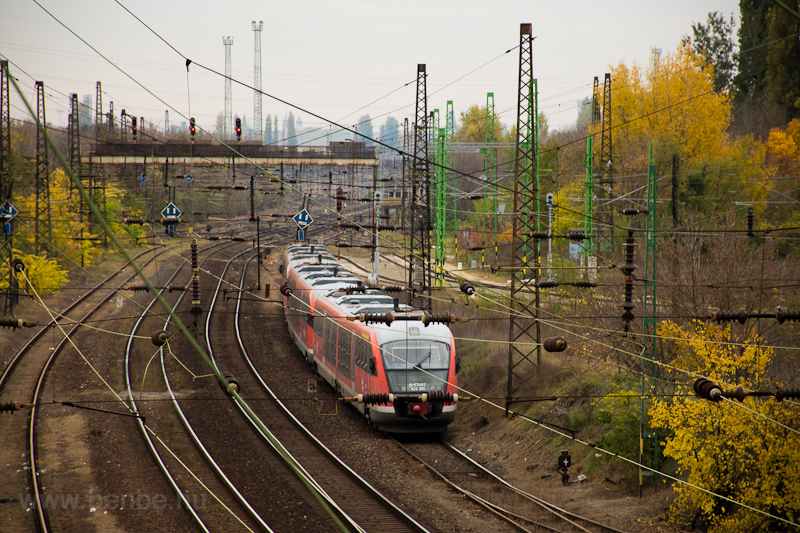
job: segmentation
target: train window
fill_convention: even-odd
[[[344,329],[339,333],[338,350],[338,366],[339,370],[349,376],[351,367],[350,360],[352,352],[351,344],[353,336],[352,331]]]
[[[416,338],[391,342],[381,345],[381,354],[390,391],[394,393],[415,394],[430,391],[437,391],[446,390],[449,370],[449,363],[450,347],[446,343]]]
[[[324,348],[324,356],[327,361],[332,363],[335,361],[336,351],[336,341],[338,326],[335,322],[326,325],[325,341]]]
[[[324,317],[324,313],[318,311],[318,314],[313,321],[313,327],[314,335],[321,338],[323,333],[323,325],[325,321]]]
[[[375,368],[373,363],[374,359],[372,356],[372,343],[362,337],[356,337],[356,349],[355,353],[356,365],[372,375],[376,375]]]
[[[445,343],[423,339],[414,339],[390,342],[381,346],[381,355],[386,369],[411,369],[415,368],[428,369],[449,369],[449,363],[450,347]]]

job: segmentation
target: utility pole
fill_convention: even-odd
[[[430,235],[431,225],[430,184],[428,141],[428,123],[426,81],[426,64],[418,64],[416,91],[416,108],[414,130],[414,159],[412,163],[412,172],[410,234],[408,285],[412,292],[410,304],[414,307],[425,310],[432,310],[431,293]]]
[[[520,42],[517,123],[517,137],[515,147],[514,195],[512,251],[510,270],[511,276],[509,315],[509,331],[508,380],[506,407],[507,415],[517,388],[514,383],[514,379],[522,379],[518,367],[524,362],[534,363],[530,358],[536,350],[537,365],[540,361],[539,291],[538,287],[539,271],[538,243],[533,252],[533,262],[530,256],[529,234],[537,229],[534,222],[539,220],[539,198],[536,148],[537,144],[535,97],[535,81],[532,76],[532,24],[523,22],[520,29]],[[533,286],[534,298],[530,294]]]

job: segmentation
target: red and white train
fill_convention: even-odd
[[[300,351],[321,376],[345,397],[357,397],[362,399],[354,405],[380,430],[399,433],[443,432],[455,416],[457,400],[456,377],[458,367],[453,336],[448,326],[437,324],[424,325],[421,312],[396,303],[395,299],[375,289],[370,289],[340,266],[330,252],[322,246],[294,245],[287,248],[284,255],[284,271],[288,280],[281,291],[284,295],[284,308],[289,331]],[[368,313],[384,315],[388,312],[397,318],[389,323],[370,323],[346,319]]]

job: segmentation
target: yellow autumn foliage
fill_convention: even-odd
[[[689,521],[700,513],[710,525],[710,533],[784,530],[786,523],[750,510],[748,506],[795,523],[800,519],[800,427],[800,408],[797,403],[763,398],[746,398],[743,403],[727,400],[715,403],[693,397],[692,381],[679,387],[671,398],[655,402],[650,412],[652,426],[668,429],[671,435],[666,441],[663,454],[677,461],[678,471],[689,483],[734,500],[738,505],[685,485],[676,485],[678,495],[672,507],[672,519],[679,523]],[[699,323],[683,327],[668,321],[660,324],[660,336],[672,339],[673,366],[706,377],[726,389],[740,386],[747,390],[775,390],[776,384],[767,382],[766,375],[774,350],[759,345],[760,339],[754,337],[740,343],[735,342],[730,327]],[[686,381],[685,374],[673,371],[678,381]]]
[[[17,274],[19,286],[19,291],[27,293],[31,293],[29,284],[41,295],[57,294],[68,282],[68,272],[61,268],[57,260],[53,259],[49,259],[40,255],[25,254],[19,250],[14,250],[14,257],[22,261],[25,266],[24,275]],[[0,289],[5,288],[1,285],[4,281],[7,286],[7,280],[3,279],[0,283]]]
[[[613,127],[614,165],[641,169],[645,164],[645,144],[653,139],[657,152],[671,153],[679,148],[689,164],[717,157],[727,140],[726,132],[731,120],[731,102],[729,97],[714,92],[714,78],[712,70],[706,66],[703,58],[695,54],[689,46],[684,45],[645,69],[636,64],[630,67],[623,63],[611,67],[612,83],[611,122]],[[595,125],[593,133],[599,133],[599,127]]]

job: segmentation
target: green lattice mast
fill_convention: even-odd
[[[657,338],[656,264],[657,254],[656,231],[657,227],[656,184],[656,167],[653,163],[653,143],[650,141],[648,149],[647,206],[645,232],[644,270],[643,323],[643,343],[647,348],[642,359],[642,382],[641,421],[640,430],[642,439],[652,439],[654,452],[652,466],[657,472],[658,468],[658,434],[656,429],[651,432],[646,432],[644,426],[644,416],[647,410],[645,397],[654,395],[658,369],[657,360]],[[653,380],[648,391],[646,387],[647,364],[651,367]],[[640,494],[642,485],[640,476]]]
[[[436,189],[435,238],[434,240],[436,249],[435,254],[436,267],[435,272],[435,287],[444,287],[444,269],[446,257],[446,215],[447,211],[446,192],[446,174],[443,167],[440,165],[436,167]],[[439,128],[437,138],[437,153],[436,158],[437,162],[445,161],[446,141],[445,128]]]
[[[455,141],[455,122],[453,101],[447,101],[446,110],[445,133],[445,155],[444,164],[447,169],[455,169],[455,154],[452,143]],[[454,245],[457,252],[457,236],[458,226],[457,211],[454,204],[451,209],[445,208],[445,218],[446,222],[445,235],[447,235],[452,231],[455,240]],[[449,185],[453,183],[455,176],[453,170],[445,170],[445,198],[447,198],[446,192]],[[448,238],[445,236],[445,243]],[[445,262],[447,256],[445,254]]]
[[[491,192],[492,196],[492,208],[494,215],[494,258],[496,263],[498,258],[498,241],[497,237],[498,229],[497,202],[497,151],[495,129],[495,111],[494,96],[492,92],[487,93],[486,114],[485,142],[486,146],[484,150],[484,174],[486,177],[486,183],[492,184]],[[484,235],[486,224],[486,200],[484,200]],[[483,255],[485,258],[485,241]],[[482,266],[485,260],[482,256]],[[486,185],[483,190],[486,191]]]
[[[587,137],[587,151],[584,163],[586,171],[585,185],[584,218],[584,232],[588,238],[583,245],[583,268],[587,267],[589,258],[594,252],[595,239],[593,234],[594,194],[594,186],[593,173],[594,169],[593,154],[593,136]],[[587,270],[583,270],[586,276]]]

